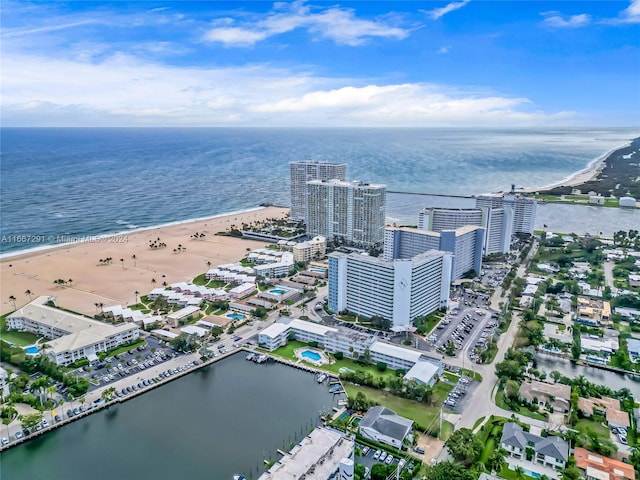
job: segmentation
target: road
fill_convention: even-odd
[[[613,290],[614,289],[614,285],[613,268],[615,264],[614,263],[609,261],[605,261],[604,264],[604,269],[605,285],[609,287]]]
[[[471,428],[479,418],[494,415],[504,416],[510,418],[513,412],[502,409],[494,404],[495,390],[498,380],[495,370],[495,364],[503,361],[507,351],[513,344],[518,332],[520,319],[515,311],[507,331],[497,341],[498,351],[492,364],[471,364],[473,370],[481,375],[483,380],[477,388],[472,393],[471,401],[466,402],[468,406],[463,415],[448,416],[449,421],[453,420],[456,428]],[[528,265],[537,249],[537,241],[533,245],[529,254],[517,270],[517,277],[524,277]],[[491,299],[491,307],[500,311],[499,305],[502,300],[502,287],[498,287]],[[530,424],[548,428],[547,423],[515,414],[520,418]],[[454,358],[445,360],[454,366],[463,367],[463,359]]]

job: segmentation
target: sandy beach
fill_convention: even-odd
[[[607,158],[619,149],[629,146],[630,142],[623,145],[616,147],[590,162],[585,168],[557,182],[547,185],[539,187],[533,187],[518,189],[525,193],[533,193],[550,190],[561,186],[576,187],[596,178],[601,170],[605,165]]]
[[[239,225],[265,219],[284,216],[288,209],[277,207],[267,207],[262,209],[106,237],[95,240],[17,255],[0,260],[0,284],[2,288],[2,298],[0,304],[0,314],[8,313],[14,308],[8,297],[15,296],[17,308],[29,302],[29,296],[25,293],[28,289],[34,298],[39,295],[51,295],[57,298],[59,306],[90,315],[96,314],[96,303],[102,303],[106,306],[118,304],[127,305],[135,303],[135,291],[143,295],[164,282],[170,283],[189,280],[209,270],[208,261],[212,267],[240,260],[248,249],[264,247],[265,242],[245,240],[227,236],[215,236],[217,232],[224,231],[231,225]],[[165,248],[151,249],[148,241],[159,239],[166,244]],[[59,287],[54,284],[55,279],[73,280],[69,286]],[[197,240],[190,237],[197,232],[206,234]],[[99,260],[112,257],[111,264],[101,264]],[[187,249],[181,252],[173,252],[180,244]]]

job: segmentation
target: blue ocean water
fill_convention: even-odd
[[[562,179],[586,166],[589,162],[638,135],[638,130],[621,128],[476,130],[464,129],[354,129],[114,128],[1,128],[0,184],[1,212],[0,218],[1,254],[43,245],[42,239],[35,243],[11,240],[21,235],[46,239],[60,235],[99,235],[226,213],[255,207],[264,202],[289,205],[288,162],[305,159],[347,162],[349,178],[385,183],[390,190],[458,195],[476,194],[508,189],[512,183],[524,187],[542,186]],[[407,198],[391,194],[387,210],[390,217],[406,209]]]

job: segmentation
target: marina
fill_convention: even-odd
[[[239,353],[121,404],[117,404],[2,453],[2,478],[47,478],[86,479],[89,471],[93,480],[108,480],[118,476],[122,478],[143,478],[151,474],[156,479],[191,478],[210,478],[229,479],[242,474],[248,479],[257,478],[256,472],[262,472],[264,460],[278,460],[277,449],[286,449],[291,442],[298,441],[320,422],[318,413],[333,409],[339,397],[330,394],[325,386],[317,384],[315,376],[304,371],[289,368],[277,362],[267,362],[260,368],[247,364],[245,354]],[[68,461],[68,445],[73,445],[73,462]],[[36,449],[38,453],[38,462],[27,461]],[[170,452],[167,456],[153,455],[159,449]],[[140,458],[154,458],[154,463],[140,462]],[[109,451],[109,456],[97,453]]]

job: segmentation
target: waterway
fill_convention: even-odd
[[[599,235],[612,238],[614,231],[636,229],[640,221],[640,209],[613,208],[583,205],[571,205],[549,203],[538,204],[535,225],[535,229],[555,232]],[[402,225],[417,225],[419,211],[423,208],[432,207],[455,208],[475,208],[475,200],[471,198],[420,194],[388,193],[386,206],[387,222]]]
[[[288,449],[289,445],[298,441],[319,423],[319,411],[334,407],[339,397],[329,394],[327,385],[319,385],[312,374],[294,368],[272,363],[259,365],[245,361],[244,354],[237,354],[129,401],[109,408],[2,453],[0,460],[0,479],[50,480],[101,480],[151,478],[155,480],[196,479],[227,480],[240,473],[255,480],[263,470],[263,458],[278,460],[276,449]]]
[[[565,376],[570,378],[574,378],[582,375],[589,381],[593,383],[605,385],[614,390],[619,390],[626,387],[633,394],[636,399],[640,397],[640,381],[633,379],[629,376],[594,367],[574,364],[569,360],[539,353],[537,356],[537,361],[538,369],[545,372],[549,375],[554,370],[559,372]]]

